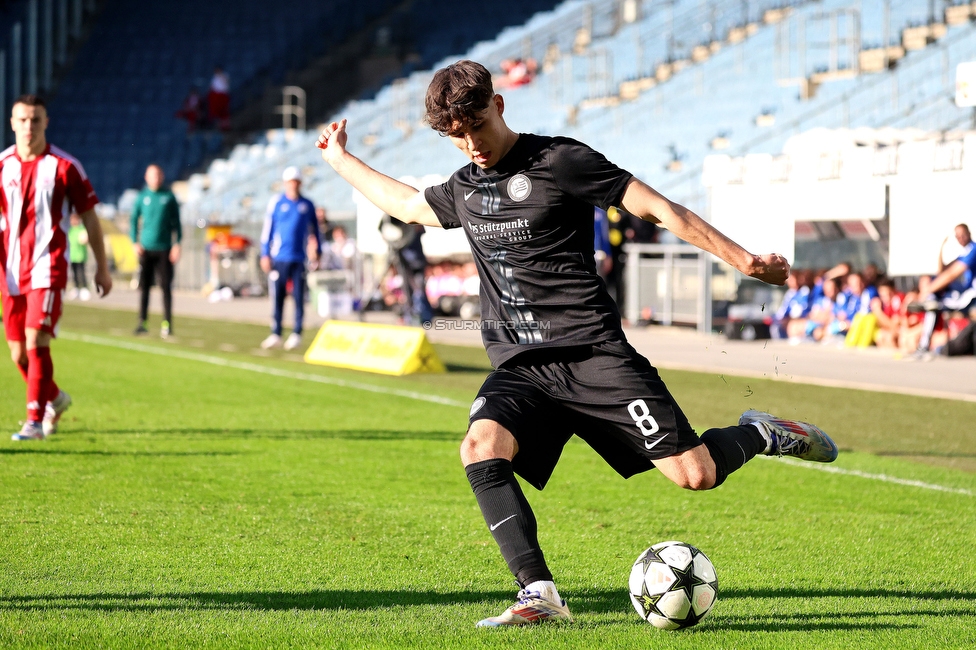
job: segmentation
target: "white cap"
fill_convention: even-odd
[[[289,166],[284,169],[282,175],[282,181],[291,181],[293,180],[301,182],[302,178],[301,173],[298,167],[294,166]]]

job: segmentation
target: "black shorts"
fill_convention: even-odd
[[[515,472],[541,491],[551,475],[566,443],[574,434],[586,441],[616,471],[625,478],[653,468],[653,461],[678,454],[700,445],[700,441],[653,366],[625,341],[608,341],[591,346],[551,349],[530,358],[523,357],[492,372],[486,380],[471,408],[469,422],[485,419],[497,422],[512,432],[518,443],[518,452],[513,461]]]

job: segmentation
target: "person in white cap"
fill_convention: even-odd
[[[284,350],[296,349],[301,343],[306,281],[307,246],[310,236],[314,236],[315,246],[310,252],[313,262],[317,263],[321,254],[322,240],[316,217],[315,205],[300,194],[301,172],[297,167],[289,166],[282,172],[283,192],[274,196],[269,202],[261,238],[261,269],[268,274],[269,291],[274,307],[271,333],[261,344],[261,348],[268,349],[282,345],[282,316],[288,281],[292,281],[292,293],[295,304],[294,330],[284,342]]]

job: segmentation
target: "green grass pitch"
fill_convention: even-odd
[[[264,335],[264,328],[181,319],[175,344],[110,334],[131,327],[132,315],[70,307],[54,356],[58,380],[76,400],[57,435],[44,443],[13,443],[7,438],[23,417],[23,381],[8,362],[0,374],[0,647],[658,648],[976,648],[976,473],[976,404],[680,372],[661,373],[698,430],[730,422],[748,407],[814,420],[835,436],[843,452],[835,465],[846,473],[827,473],[776,460],[756,459],[712,493],[683,492],[652,471],[624,482],[584,444],[572,441],[545,492],[525,489],[540,521],[540,537],[561,590],[576,617],[575,624],[504,630],[475,629],[474,622],[509,605],[516,590],[475,504],[457,456],[469,403],[488,368],[482,351],[440,346],[449,375],[394,379],[300,364],[282,354],[260,359],[249,352]],[[645,547],[672,538],[695,544],[707,553],[719,571],[720,597],[712,613],[696,629],[661,632],[638,619],[626,595],[630,564]],[[336,384],[342,381],[445,397],[457,404],[441,404]],[[135,343],[175,357],[118,347]],[[112,345],[81,341],[86,333]]]

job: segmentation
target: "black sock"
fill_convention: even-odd
[[[753,424],[721,428],[716,428],[705,431],[701,438],[716,465],[716,481],[713,488],[721,485],[730,474],[740,468],[757,454],[763,453],[767,445],[766,441]]]
[[[552,581],[552,575],[547,566],[537,538],[537,522],[516,478],[510,461],[503,459],[493,459],[470,464],[464,468],[486,522],[510,570],[522,587],[539,580]]]

